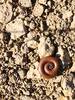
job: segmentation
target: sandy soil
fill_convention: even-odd
[[[75,0],[0,0],[0,100],[75,100]],[[40,74],[38,70],[39,64],[40,59],[47,56],[50,56],[59,57],[61,61],[61,66],[60,74],[48,80],[43,78]]]

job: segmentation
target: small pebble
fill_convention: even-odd
[[[0,5],[0,22],[4,24],[5,23],[9,22],[11,20],[12,14],[12,6],[11,5],[7,3],[7,5],[4,4]]]
[[[30,68],[28,72],[27,73],[27,79],[31,79],[29,78],[34,79],[36,79],[34,78],[39,79],[40,79],[40,75],[38,69],[37,71],[37,66],[36,69],[32,68]],[[30,66],[32,67],[34,66]]]
[[[43,6],[37,3],[36,3],[33,10],[33,15],[37,17],[38,17],[42,15],[44,10]]]
[[[15,83],[15,80],[13,75],[12,74],[9,78],[9,82]]]
[[[45,37],[41,37],[40,39],[40,43],[38,45],[38,53],[40,57],[40,58],[52,55],[54,51],[54,47],[51,43],[51,42],[49,38],[45,39]]]
[[[62,78],[61,83],[61,87],[64,89],[68,88],[67,87],[67,80],[64,78]]]
[[[39,0],[39,3],[42,4],[46,5],[47,0]]]
[[[62,90],[62,91],[64,95],[65,96],[69,96],[70,95],[71,97],[72,93],[72,92],[70,88],[68,89],[66,89]]]
[[[70,28],[75,28],[75,14],[73,17],[73,20],[71,24]]]
[[[32,98],[27,96],[20,96],[20,99],[23,100],[36,100]]]
[[[6,31],[11,33],[11,39],[15,39],[14,40],[25,34],[25,32],[23,26],[23,21],[20,19],[18,18],[14,20],[14,23],[13,22],[13,21],[12,21],[6,25]],[[11,29],[11,27],[12,27],[12,28]]]
[[[20,55],[16,55],[14,56],[15,60],[16,65],[17,64],[21,64],[22,62],[22,57],[18,56]]]
[[[34,49],[38,47],[38,43],[34,40],[31,40],[27,42],[27,46]]]
[[[47,4],[50,8],[51,6],[51,1],[48,1]]]
[[[74,88],[75,86],[75,78],[74,76],[73,80]]]
[[[68,98],[64,96],[61,96],[56,99],[58,100],[68,100]]]
[[[4,3],[5,0],[0,0],[1,5],[3,3]]]
[[[70,18],[72,16],[72,12],[68,10],[66,10],[63,14],[63,19]]]
[[[20,78],[20,79],[24,79],[24,71],[20,69],[19,71],[18,69],[18,71]]]
[[[23,7],[31,7],[32,5],[31,0],[19,0],[19,1]]]

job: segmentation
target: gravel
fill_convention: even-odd
[[[75,0],[15,0],[0,0],[0,100],[75,100]],[[52,78],[48,80],[43,78],[40,74],[38,70],[39,64],[40,59],[47,56],[51,56],[59,57],[61,61],[60,71],[59,75]]]
[[[38,17],[42,15],[44,10],[43,6],[38,3],[36,3],[33,10],[33,15]]]

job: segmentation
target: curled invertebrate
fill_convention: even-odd
[[[59,68],[59,62],[58,58],[49,56],[44,58],[43,57],[40,61],[39,66],[39,71],[42,76],[47,79],[51,78],[57,75]]]

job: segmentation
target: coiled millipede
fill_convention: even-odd
[[[59,59],[55,57],[49,56],[46,57],[41,59],[39,65],[39,71],[42,76],[47,79],[51,78],[57,75],[59,68],[60,64],[59,66]]]

